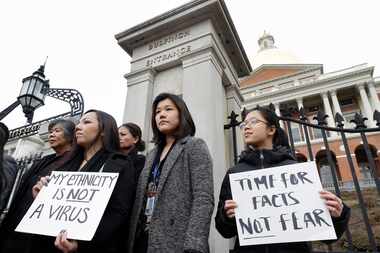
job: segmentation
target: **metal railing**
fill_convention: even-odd
[[[0,216],[0,226],[8,213],[10,207],[16,194],[21,181],[22,177],[27,170],[27,169],[31,167],[33,163],[41,159],[43,152],[38,152],[40,153],[31,154],[27,156],[22,157],[16,160],[17,164],[17,173],[6,205],[4,209],[0,211],[1,211]]]

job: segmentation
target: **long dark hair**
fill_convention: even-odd
[[[116,121],[111,115],[105,112],[98,110],[92,109],[87,111],[86,110],[85,114],[92,112],[96,114],[99,125],[99,134],[103,133],[102,139],[103,147],[104,150],[110,152],[118,152],[120,149],[120,144],[118,132],[118,129]]]
[[[95,113],[97,118],[98,124],[99,132],[97,136],[94,141],[94,144],[98,138],[102,138],[102,148],[97,154],[99,153],[98,159],[110,153],[120,153],[120,145],[117,124],[114,118],[109,114],[99,110],[92,109],[85,112],[84,114],[91,113],[91,112]],[[80,166],[84,158],[84,148],[76,143],[67,162],[60,168],[57,170],[70,171],[77,170]],[[93,161],[93,165],[98,164],[98,161]]]
[[[158,103],[166,99],[170,99],[175,105],[179,112],[179,126],[174,135],[175,139],[180,139],[184,137],[189,135],[194,137],[196,130],[196,128],[191,115],[188,109],[186,104],[181,97],[170,93],[161,93],[154,99],[152,107],[152,112],[151,121],[153,132],[153,137],[152,142],[156,144],[161,144],[165,143],[165,135],[159,131],[155,119],[156,111]]]
[[[127,128],[133,137],[138,139],[137,143],[135,145],[136,150],[141,152],[145,150],[145,143],[142,139],[142,133],[141,129],[138,125],[131,122],[129,122],[121,125],[119,128],[123,127]]]
[[[244,120],[248,113],[254,111],[258,111],[266,121],[268,126],[273,127],[276,129],[275,133],[273,137],[272,143],[274,148],[281,147],[279,146],[283,147],[290,148],[288,138],[285,132],[280,126],[279,120],[275,112],[269,108],[258,106],[252,110],[248,111],[244,116]]]

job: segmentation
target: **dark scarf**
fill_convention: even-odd
[[[87,172],[98,172],[106,161],[110,155],[111,153],[103,149],[101,149],[82,167],[80,171]],[[84,153],[83,150],[77,150],[75,155],[71,161],[65,166],[63,170],[66,171],[79,171],[80,166],[83,161],[84,157]]]
[[[266,167],[272,167],[277,164],[278,164],[287,160],[294,160],[295,162],[295,159],[291,154],[290,150],[288,148],[281,146],[277,146],[270,150],[268,149],[263,149],[261,150],[249,148],[249,149],[242,152],[240,156],[239,163],[246,163],[251,165],[260,167],[263,164],[265,168]]]
[[[134,157],[138,155],[138,149],[137,151],[136,147],[134,147],[125,155],[129,156]]]

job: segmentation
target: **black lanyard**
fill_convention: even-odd
[[[156,157],[152,166],[151,174],[151,178],[156,187],[158,187],[160,176],[162,169],[163,166],[166,160],[176,143],[175,141],[171,146],[165,157],[162,161],[159,161],[164,148],[163,147],[158,150]]]
[[[156,187],[158,187],[159,179],[161,172],[160,167],[160,163],[154,163],[153,166],[152,172],[151,177],[152,175],[153,183],[154,183]]]

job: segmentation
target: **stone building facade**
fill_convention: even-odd
[[[318,110],[324,111],[328,116],[327,120],[328,126],[335,127],[334,116],[337,112],[342,114],[345,120],[345,128],[351,128],[355,126],[351,121],[356,113],[360,113],[368,119],[366,122],[368,127],[376,127],[372,114],[376,110],[380,111],[379,93],[380,89],[380,78],[373,77],[374,67],[367,64],[362,64],[324,74],[322,64],[307,64],[301,63],[292,55],[278,49],[275,45],[274,37],[266,32],[258,41],[260,50],[253,60],[254,69],[249,75],[240,79],[240,91],[244,99],[244,105],[248,110],[258,105],[265,106],[272,102],[275,106],[277,114],[281,115],[282,108],[287,107],[299,108],[303,107],[309,122],[316,124],[315,116]],[[354,163],[356,172],[363,186],[372,186],[373,182],[369,168],[368,162],[359,134],[347,134],[348,142]],[[337,175],[342,187],[348,189],[352,188],[352,177],[341,140],[336,132],[329,132],[329,138],[330,148],[334,159],[336,163]],[[327,187],[332,187],[332,177],[328,162],[327,157],[320,130],[309,128],[309,135],[311,139],[313,154],[318,166],[322,182]],[[295,144],[298,159],[302,161],[307,160],[307,150],[304,129],[298,124],[292,123],[291,130]],[[380,165],[378,155],[380,148],[380,133],[368,134],[368,139],[377,167],[377,171],[380,172]],[[299,118],[295,113],[294,117]]]

